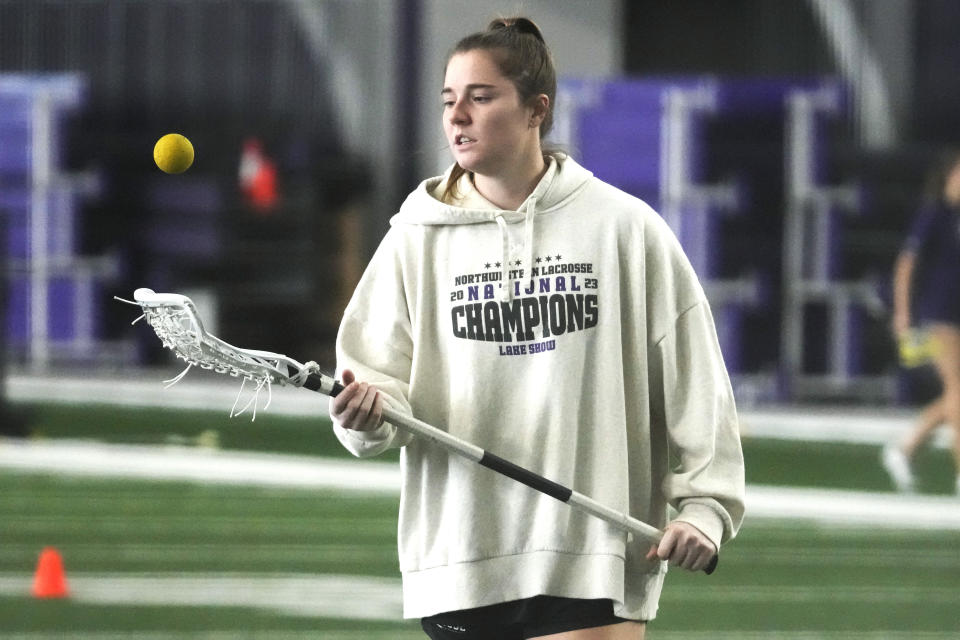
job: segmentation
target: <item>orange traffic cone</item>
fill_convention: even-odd
[[[38,563],[32,588],[32,595],[37,598],[62,598],[68,596],[68,589],[62,559],[58,550],[52,547],[47,547],[41,552]]]

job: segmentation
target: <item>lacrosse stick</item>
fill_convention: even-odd
[[[175,383],[194,367],[232,376],[254,383],[258,393],[264,386],[269,390],[272,384],[301,387],[333,397],[337,396],[344,388],[341,383],[320,372],[316,363],[302,364],[284,355],[263,351],[237,348],[206,332],[192,301],[183,295],[156,292],[141,287],[134,292],[134,301],[119,300],[140,306],[144,314],[133,322],[145,318],[166,347],[187,363],[187,368],[169,384]],[[384,407],[382,416],[387,422],[434,442],[450,451],[616,526],[622,530],[639,536],[655,544],[663,538],[663,532],[653,526],[603,505],[590,498],[406,414]],[[710,575],[716,567],[718,558],[716,554],[704,571]]]

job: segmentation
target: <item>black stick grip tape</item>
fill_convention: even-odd
[[[572,494],[572,490],[528,470],[485,450],[479,464],[480,464],[530,487],[562,502],[567,502]]]
[[[303,385],[304,388],[313,391],[322,391],[323,376],[313,373],[308,376]],[[335,390],[338,386],[339,389],[329,395],[334,396],[341,391],[343,388],[338,381],[335,385]]]
[[[707,575],[711,575],[716,569],[718,564],[719,559],[719,555],[714,555],[708,564],[703,570]]]

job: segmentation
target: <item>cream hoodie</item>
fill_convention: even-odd
[[[502,211],[468,193],[462,202],[476,208],[451,207],[434,197],[446,176],[426,180],[404,202],[347,306],[337,341],[338,373],[346,367],[384,392],[390,405],[559,483],[660,528],[668,523],[668,504],[718,545],[734,536],[743,518],[744,471],[734,401],[703,290],[670,229],[647,204],[598,180],[568,157],[555,162],[518,211]],[[569,506],[386,424],[368,434],[334,427],[343,446],[359,457],[374,456],[391,447],[401,447],[402,486],[398,546],[406,617],[419,617],[539,595],[613,599],[617,616],[649,620],[655,616],[666,565],[644,559],[650,545]]]

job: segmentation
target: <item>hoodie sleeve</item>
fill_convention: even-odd
[[[359,283],[346,309],[338,333],[336,347],[338,378],[344,369],[351,369],[358,380],[372,384],[381,391],[387,405],[400,412],[411,413],[408,397],[413,349],[409,308],[406,298],[403,273],[395,245],[395,233],[391,231],[376,252]],[[369,457],[377,455],[390,448],[404,446],[410,441],[411,435],[388,423],[370,432],[343,429],[334,418],[334,432],[345,448],[358,457]]]
[[[651,380],[652,391],[660,398],[660,407],[666,427],[670,466],[663,486],[667,500],[680,513],[676,519],[690,523],[707,535],[718,547],[736,534],[744,515],[744,466],[734,399],[720,350],[708,303],[704,300],[681,313],[672,329],[656,343],[653,355],[657,371]]]
[[[717,546],[735,536],[744,516],[744,466],[735,401],[720,348],[711,311],[695,273],[675,237],[658,216],[647,228],[646,251],[648,309],[654,309],[649,326],[648,369],[652,426],[667,445],[667,462],[662,487],[665,499],[679,512],[677,520],[688,522],[708,536]]]

